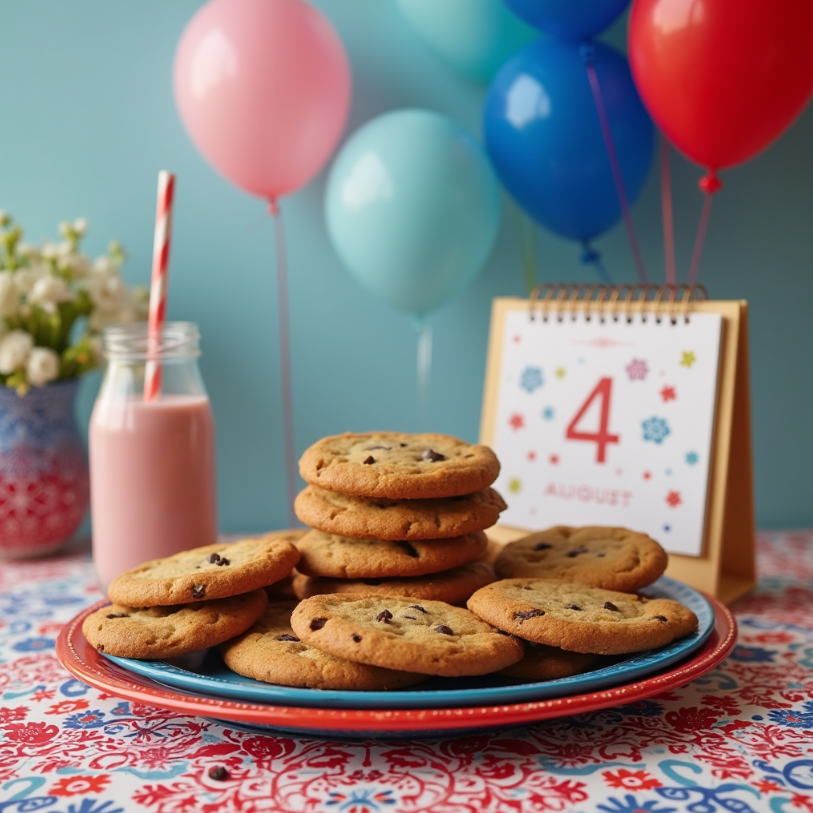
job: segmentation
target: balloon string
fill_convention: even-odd
[[[529,294],[533,291],[536,285],[537,243],[536,228],[518,205],[514,209],[520,247],[521,261],[525,284]]]
[[[602,261],[601,254],[592,247],[588,241],[583,241],[582,246],[583,250],[580,259],[583,264],[592,266],[596,272],[600,280],[607,284],[612,284],[611,278]]]
[[[711,211],[712,199],[712,194],[706,193],[693,252],[688,279],[688,285],[696,285],[700,261],[703,249]]]
[[[282,215],[278,204],[272,200],[269,204],[269,212],[273,216],[275,225],[276,260],[280,351],[280,366],[287,496],[287,508],[288,526],[292,528],[299,524],[293,509],[296,492],[296,465],[294,439],[290,333],[288,301],[287,260],[285,233]]]
[[[428,402],[432,357],[432,330],[424,317],[418,317],[415,322],[415,326],[418,333],[417,354],[417,371],[418,415],[419,431],[423,432],[427,430],[428,424]]]
[[[666,283],[672,285],[676,284],[676,276],[672,197],[669,143],[662,133],[660,139],[660,164],[661,196],[664,239]]]
[[[592,48],[587,47],[583,52],[586,70],[597,110],[602,131],[611,166],[614,181],[626,229],[638,276],[640,282],[644,283],[648,281],[630,212],[621,171],[614,145],[610,126],[602,96],[600,86],[595,68],[592,62]]]

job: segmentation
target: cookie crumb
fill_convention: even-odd
[[[449,626],[440,624],[442,625],[435,626],[434,630],[439,633],[449,635],[454,635],[453,630]]]
[[[212,779],[218,781],[224,781],[230,778],[229,771],[225,767],[221,766],[217,766],[212,768],[208,771],[208,776]]]
[[[205,585],[201,584],[193,585],[192,592],[192,597],[196,599],[200,599],[204,597],[206,590]]]
[[[309,627],[311,631],[315,631],[323,628],[327,622],[327,618],[315,618],[311,620]]]
[[[384,609],[377,615],[376,620],[379,622],[388,623],[393,617],[392,613],[388,609]]]

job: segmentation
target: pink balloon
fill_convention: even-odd
[[[348,60],[339,36],[323,14],[302,0],[211,0],[196,13],[184,30],[177,49],[174,68],[174,91],[179,114],[195,146],[218,171],[242,189],[272,201],[307,184],[316,174],[334,151],[346,123],[351,95],[351,76]]]

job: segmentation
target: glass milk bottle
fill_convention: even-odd
[[[143,562],[217,541],[215,462],[215,431],[212,411],[198,367],[199,333],[196,324],[180,322],[165,324],[158,338],[149,339],[146,322],[105,328],[102,338],[106,369],[89,425],[93,558],[97,575],[104,590],[117,575]],[[151,401],[144,401],[145,370],[148,359],[160,363],[161,393]]]

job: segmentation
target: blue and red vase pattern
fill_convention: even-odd
[[[32,389],[22,398],[10,389],[0,387],[0,556],[23,557],[43,555],[59,548],[72,536],[82,522],[89,503],[89,475],[84,446],[74,415],[74,403],[79,382],[71,381]]]

